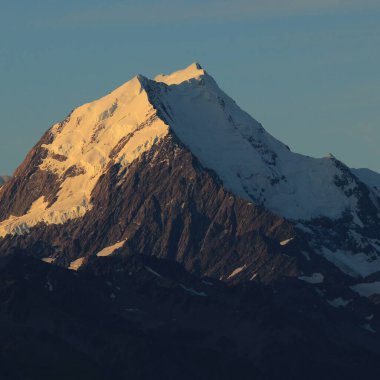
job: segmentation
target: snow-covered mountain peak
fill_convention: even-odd
[[[104,97],[76,108],[64,121],[56,124],[49,131],[50,137],[48,142],[40,146],[46,152],[39,166],[40,171],[51,173],[59,184],[59,189],[53,202],[49,203],[43,195],[35,200],[26,214],[19,217],[12,217],[0,223],[0,237],[9,233],[20,233],[41,222],[52,224],[59,224],[71,219],[80,217],[93,207],[90,200],[92,192],[100,177],[108,170],[111,163],[126,166],[139,157],[168,134],[169,128],[162,119],[158,117],[157,111],[151,103],[146,90],[150,80],[139,74]]]
[[[355,214],[358,199],[355,195],[358,184],[348,169],[331,155],[328,160],[324,158],[316,159],[291,152],[287,146],[270,135],[260,124],[244,111],[227,95],[221,90],[211,76],[207,75],[200,76],[201,80],[186,80],[178,84],[168,76],[166,91],[162,91],[159,96],[160,102],[168,112],[167,122],[181,140],[201,162],[204,166],[215,171],[222,180],[226,188],[242,197],[263,205],[271,211],[291,219],[300,220],[308,220],[319,217],[340,218],[345,211]],[[180,71],[173,74],[173,78],[181,77]],[[156,104],[157,109],[161,106]]]
[[[206,75],[206,71],[203,69],[199,63],[195,62],[186,68],[172,73],[168,75],[162,74],[158,75],[153,79],[157,82],[162,82],[168,85],[177,85],[190,80],[194,79],[198,79],[203,76]]]
[[[127,101],[133,97],[137,96],[141,93],[145,91],[145,87],[149,79],[139,73],[132,78],[112,91],[106,95],[100,98],[89,103],[93,105],[95,104],[100,106],[105,106],[107,101],[113,101],[122,99]],[[86,104],[81,107],[87,106]]]
[[[40,144],[43,151],[38,167],[44,173],[50,173],[56,177],[59,185],[57,194],[48,203],[42,194],[31,205],[26,215],[10,218],[0,223],[0,236],[32,226],[40,222],[59,223],[81,216],[91,209],[91,194],[100,177],[115,163],[125,168],[172,132],[189,148],[205,168],[212,169],[219,177],[227,189],[241,197],[262,205],[273,212],[291,219],[306,220],[320,217],[339,218],[345,212],[351,212],[355,217],[358,203],[358,180],[346,167],[333,157],[318,159],[292,153],[288,147],[267,133],[261,125],[237,105],[198,64],[194,64],[168,75],[159,75],[153,81],[139,74],[105,96],[75,109],[63,122],[55,124],[49,132],[49,138]]]

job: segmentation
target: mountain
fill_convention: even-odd
[[[70,248],[70,259],[94,254],[104,248],[124,240],[126,249],[151,252],[159,256],[171,256],[182,262],[197,256],[199,249],[225,251],[211,236],[225,237],[225,241],[246,240],[228,247],[229,253],[242,243],[245,251],[256,245],[281,252],[285,240],[306,240],[313,251],[329,260],[347,274],[364,277],[380,270],[379,245],[379,194],[374,186],[366,184],[359,172],[351,170],[333,156],[317,159],[297,154],[267,133],[260,124],[239,108],[197,63],[170,75],[159,75],[153,81],[139,75],[104,97],[73,110],[63,122],[54,125],[33,149],[0,194],[0,234],[3,238],[2,246],[5,251],[16,234],[22,247],[38,242],[41,256],[53,253],[54,258],[69,265],[66,250]],[[189,263],[188,268],[196,266],[203,273],[227,277],[229,268],[211,268],[213,263]],[[69,241],[59,235],[68,230],[73,239]],[[245,278],[252,277],[254,273],[247,268]],[[240,254],[235,255],[235,265],[241,261]],[[148,235],[158,237],[142,241]],[[271,239],[271,244],[260,240]],[[253,239],[252,230],[258,232]]]
[[[152,260],[167,272],[167,276],[157,269],[147,270],[155,277],[171,281],[172,286],[199,299],[199,305],[173,310],[172,319],[182,318],[183,327],[199,334],[199,326],[192,325],[197,318],[208,321],[206,333],[218,338],[219,346],[204,339],[185,348],[194,361],[202,360],[195,354],[206,350],[209,359],[207,368],[215,368],[216,363],[226,363],[226,373],[238,367],[246,374],[250,363],[258,378],[274,379],[280,376],[259,352],[271,354],[280,371],[290,378],[312,378],[306,371],[305,363],[309,363],[316,377],[355,378],[360,372],[378,379],[380,315],[380,211],[379,174],[363,169],[351,169],[332,155],[318,159],[294,153],[285,145],[273,137],[220,89],[214,79],[197,63],[169,75],[159,75],[153,80],[139,75],[102,98],[86,104],[72,111],[65,120],[52,126],[29,153],[12,178],[0,190],[0,255],[5,260],[4,269],[15,281],[7,260],[22,253],[21,262],[31,263],[35,271],[47,271],[55,279],[63,278],[64,288],[77,278],[76,289],[82,286],[81,298],[97,298],[90,285],[84,285],[90,275],[89,284],[105,281],[90,271],[107,271],[107,277],[134,271],[107,264],[113,260],[138,260],[140,266],[153,268],[143,260]],[[182,298],[157,289],[157,283],[145,288],[143,281],[139,293],[145,302],[142,307],[158,313],[150,292],[172,308]],[[149,326],[163,323],[165,327],[153,333],[166,339],[170,336],[170,319],[146,320],[139,315],[137,319],[144,332]],[[112,310],[105,318],[124,318],[121,311],[96,302],[85,308],[97,314],[97,307]],[[233,309],[240,310],[236,321],[229,312],[218,330],[211,329],[213,318]],[[22,304],[26,286],[11,299],[3,298],[3,304]],[[86,366],[99,361],[99,356],[87,356],[95,349],[90,347],[79,365]],[[107,332],[100,340],[115,347],[120,343]],[[239,328],[240,336],[224,334],[235,322]],[[83,344],[75,338],[70,344],[70,355]],[[87,317],[75,314],[74,318],[76,326],[82,326]],[[61,321],[67,310],[56,308],[56,321]],[[180,338],[170,347],[169,356],[179,350]],[[143,346],[154,337],[149,334],[137,341]],[[238,305],[225,301],[227,296],[242,300]],[[189,279],[188,285],[175,276],[177,272]],[[254,319],[258,299],[263,309]],[[215,294],[206,292],[206,286],[215,286]],[[93,324],[88,340],[99,328]],[[53,340],[61,343],[62,335],[53,335]],[[260,326],[266,323],[267,329],[260,335]],[[192,310],[188,319],[184,318],[185,310]],[[293,369],[292,357],[300,357]],[[163,347],[152,345],[151,350],[159,351]],[[124,355],[133,355],[124,347]],[[245,341],[243,336],[250,336],[252,341]],[[210,309],[209,302],[219,304]],[[233,361],[225,361],[231,353]],[[61,292],[59,297],[71,298]],[[51,304],[42,305],[50,311]],[[35,290],[41,299],[37,284]],[[313,325],[313,334],[307,331]]]

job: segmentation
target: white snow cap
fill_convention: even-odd
[[[275,213],[293,219],[309,219],[320,216],[337,218],[346,210],[355,210],[357,201],[354,195],[346,196],[356,185],[355,180],[346,181],[344,190],[335,183],[342,175],[342,171],[337,167],[335,159],[325,158],[317,159],[293,153],[286,146],[267,133],[259,123],[238,107],[236,103],[220,89],[212,77],[196,62],[186,68],[169,75],[159,74],[154,80],[138,75],[102,98],[86,104],[74,110],[64,122],[55,124],[51,129],[54,141],[44,146],[48,153],[39,168],[55,173],[62,181],[55,203],[49,207],[42,196],[34,203],[26,215],[11,218],[0,223],[0,237],[10,233],[27,233],[31,227],[40,222],[58,224],[84,215],[92,206],[90,200],[91,194],[101,175],[105,173],[114,162],[126,167],[167,136],[172,129],[182,142],[186,145],[205,167],[214,170],[223,182],[225,187],[237,195],[263,205]]]
[[[206,74],[205,70],[203,70],[200,64],[195,62],[183,70],[180,70],[168,75],[162,74],[157,75],[153,81],[166,83],[168,85],[179,84],[186,81],[193,79],[198,78]]]

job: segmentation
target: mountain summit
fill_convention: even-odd
[[[290,152],[288,147],[269,135],[260,124],[239,108],[234,101],[225,94],[197,62],[184,69],[169,75],[162,74],[151,80],[139,75],[104,97],[75,109],[64,121],[53,126],[48,133],[48,140],[38,147],[45,153],[38,166],[41,171],[47,172],[56,177],[59,187],[49,203],[44,194],[27,205],[26,213],[1,224],[0,231],[2,235],[20,228],[33,226],[40,222],[56,224],[84,215],[92,206],[90,201],[91,193],[100,177],[115,163],[125,167],[171,134],[175,134],[200,161],[203,166],[216,172],[226,188],[238,196],[262,205],[273,212],[291,219],[309,219],[321,217],[338,218],[347,211],[357,218],[359,196],[346,195],[358,192],[358,182],[355,176],[348,175],[333,157],[315,159]],[[379,208],[377,202],[374,207]]]
[[[63,224],[71,220],[78,221],[95,207],[94,193],[105,176],[112,172],[119,179],[113,186],[120,186],[129,174],[131,165],[163,154],[165,146],[175,156],[179,150],[189,152],[206,172],[213,173],[225,190],[248,203],[263,207],[268,211],[304,226],[304,230],[312,230],[316,221],[327,218],[335,223],[345,220],[348,230],[353,232],[346,238],[359,239],[371,252],[371,272],[380,269],[377,245],[370,241],[378,235],[363,236],[363,231],[375,230],[379,220],[380,192],[373,184],[376,173],[364,176],[362,171],[352,171],[333,156],[317,159],[291,152],[288,147],[267,133],[261,125],[244,111],[220,89],[214,80],[197,62],[186,68],[168,75],[158,75],[153,81],[139,74],[106,96],[77,108],[63,121],[52,126],[18,169],[13,180],[1,190],[0,236],[28,235],[34,227],[43,224],[52,225]],[[345,267],[353,260],[349,253],[342,260]],[[333,261],[340,261],[324,251],[323,255]],[[170,159],[164,158],[160,164],[171,166]],[[185,180],[191,182],[195,177],[191,175]],[[367,261],[362,255],[359,262]],[[362,272],[353,267],[351,271]]]
[[[95,192],[104,193],[100,186],[103,179],[113,173],[117,181],[113,183],[114,191],[126,181],[132,166],[147,160],[150,167],[155,157],[187,151],[205,172],[211,173],[224,190],[247,203],[249,208],[253,204],[296,223],[305,231],[326,240],[327,235],[319,232],[318,221],[326,218],[336,225],[345,224],[344,235],[339,237],[340,241],[353,241],[366,247],[356,251],[337,245],[332,252],[321,249],[320,240],[314,244],[322,255],[350,273],[355,272],[360,275],[372,273],[380,269],[379,249],[376,242],[380,207],[380,191],[372,185],[378,174],[367,175],[351,170],[333,156],[317,159],[294,153],[264,130],[263,126],[238,107],[236,103],[220,89],[214,80],[197,62],[186,68],[169,75],[159,74],[154,80],[138,75],[106,96],[77,108],[63,121],[52,126],[17,170],[13,180],[1,190],[0,237],[16,235],[28,236],[35,226],[64,224],[73,219],[76,223],[93,209],[96,203]],[[165,165],[173,169],[171,159],[164,156],[159,166]],[[186,173],[186,183],[194,181],[194,174]],[[338,249],[342,252],[335,257],[333,252]],[[103,214],[108,205],[101,205]]]

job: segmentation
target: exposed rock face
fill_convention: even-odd
[[[16,170],[11,180],[6,183],[3,187],[0,194],[0,200],[1,204],[0,211],[0,220],[8,219],[12,216],[20,216],[26,214],[34,202],[44,195],[50,204],[55,198],[57,189],[59,188],[59,182],[55,174],[50,172],[44,172],[39,170],[39,166],[46,156],[47,152],[42,145],[50,143],[53,137],[49,129],[32,150],[28,154],[22,164]]]
[[[215,174],[204,169],[197,160],[172,134],[126,169],[116,163],[102,176],[93,191],[91,201],[93,208],[80,219],[70,221],[61,226],[41,224],[32,229],[31,233],[15,237],[7,236],[2,241],[2,253],[9,251],[15,246],[31,250],[38,257],[52,256],[56,262],[65,265],[84,254],[93,255],[117,241],[126,240],[123,250],[133,253],[141,253],[176,260],[195,273],[226,279],[236,267],[245,266],[245,277],[251,277],[255,274],[265,280],[287,274],[297,275],[297,269],[294,258],[286,253],[280,242],[296,235],[292,224],[256,205],[240,198],[225,190]]]

